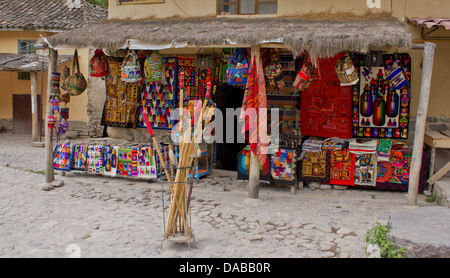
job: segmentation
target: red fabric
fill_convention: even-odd
[[[341,86],[339,79],[335,70],[335,66],[338,60],[346,54],[342,53],[330,58],[319,58],[316,70],[311,84],[306,90],[302,91],[301,98],[301,131],[303,135],[326,137],[352,138],[352,86]]]
[[[267,149],[268,144],[267,141],[267,111],[265,110],[267,107],[267,100],[265,86],[264,73],[261,58],[258,69],[256,66],[256,58],[254,58],[251,69],[250,75],[248,79],[243,101],[242,105],[242,109],[240,117],[240,121],[244,121],[244,124],[242,132],[243,137],[250,143],[250,148],[254,154],[259,160],[264,169],[268,168]]]

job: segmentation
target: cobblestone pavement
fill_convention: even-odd
[[[395,192],[351,189],[343,190],[310,190],[305,188],[292,194],[289,189],[262,185],[259,199],[248,199],[245,183],[237,182],[231,177],[210,176],[195,183],[190,217],[195,239],[190,245],[163,241],[164,223],[169,203],[169,192],[165,185],[159,183],[81,174],[56,172],[56,180],[63,180],[65,184],[50,191],[43,191],[41,187],[44,182],[44,148],[31,147],[29,136],[0,133],[0,257],[110,257],[121,257],[242,258],[263,258],[267,257],[292,258],[331,258],[366,257],[364,238],[366,232],[378,222],[386,224],[391,213],[414,208],[406,205],[406,192]],[[424,196],[419,194],[418,206],[428,206]]]

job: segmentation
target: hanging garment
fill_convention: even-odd
[[[256,57],[254,57],[251,70],[243,100],[241,114],[239,120],[244,123],[242,132],[242,136],[250,143],[250,148],[260,162],[263,167],[268,167],[267,150],[268,145],[267,138],[267,100],[263,68],[261,58],[258,68],[256,66]]]

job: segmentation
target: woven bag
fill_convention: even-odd
[[[73,68],[74,72],[69,78],[67,84],[67,92],[72,96],[77,96],[81,94],[86,90],[87,86],[87,82],[85,78],[81,72],[80,71],[78,57],[77,51],[76,49],[74,55]]]
[[[341,84],[341,86],[349,86],[357,84],[359,82],[359,78],[356,70],[354,66],[353,62],[351,58],[347,53],[345,56],[338,60],[336,64],[335,69]]]
[[[121,67],[122,71],[121,80],[125,82],[138,82],[142,80],[141,70],[137,55],[135,51],[133,50],[129,50],[123,62]]]
[[[108,59],[102,49],[96,49],[94,55],[91,59],[89,65],[89,72],[91,77],[102,77],[108,74],[109,74],[108,65]]]
[[[67,90],[67,85],[68,79],[70,76],[70,68],[68,66],[64,66],[61,72],[60,79],[60,88],[64,90]]]
[[[160,51],[155,50],[147,57],[144,63],[144,67],[145,81],[148,82],[161,82],[162,80],[163,73],[164,69],[164,60],[163,56],[158,52]]]
[[[303,62],[302,66],[298,73],[294,82],[293,85],[301,91],[305,90],[309,87],[313,80],[312,76],[313,76],[314,72],[314,68],[312,64],[309,60],[305,58]]]

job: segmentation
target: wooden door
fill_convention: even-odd
[[[28,94],[20,95],[13,94],[13,133],[18,134],[32,134],[32,116],[31,95]],[[40,95],[37,95],[38,109],[38,118],[41,119],[41,100]]]

